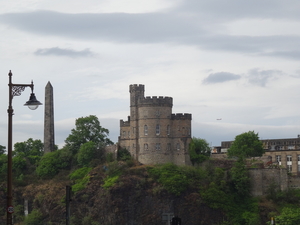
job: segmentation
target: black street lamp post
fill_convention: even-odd
[[[12,202],[12,118],[13,114],[12,101],[13,97],[22,95],[21,94],[23,90],[24,91],[26,87],[30,87],[32,92],[29,101],[27,101],[24,105],[29,107],[30,109],[34,110],[40,105],[42,105],[36,98],[33,92],[33,88],[34,88],[33,82],[30,83],[32,84],[13,84],[12,81],[12,74],[10,70],[9,73],[9,85],[8,83],[9,89],[9,104],[7,112],[8,112],[8,142],[7,155],[8,159],[7,164],[7,225],[12,225],[13,223],[12,218],[12,214],[14,210]]]

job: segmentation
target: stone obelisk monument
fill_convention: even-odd
[[[46,153],[54,151],[55,147],[54,136],[54,115],[53,96],[53,88],[50,82],[48,82],[45,88],[45,105],[44,124],[44,153]]]

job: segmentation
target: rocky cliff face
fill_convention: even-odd
[[[173,213],[182,219],[182,225],[219,224],[223,219],[223,213],[219,210],[215,210],[210,208],[201,201],[200,194],[196,191],[190,190],[178,196],[167,193],[163,188],[148,176],[145,168],[133,168],[127,173],[121,176],[116,184],[108,189],[102,188],[104,175],[101,167],[94,169],[91,174],[91,178],[86,188],[78,192],[73,196],[70,204],[71,210],[71,224],[76,225],[114,225],[118,224],[123,225],[162,225],[167,223],[162,220],[163,213]],[[22,204],[24,199],[29,200],[29,212],[34,208],[38,209],[42,212],[44,224],[65,224],[65,186],[71,184],[66,181],[57,179],[43,182],[39,184],[31,185],[15,189],[14,199],[18,204]],[[1,204],[6,203],[2,197]],[[4,224],[6,220],[2,220],[0,224]],[[16,212],[16,216],[21,213]],[[0,219],[5,219],[4,216]]]

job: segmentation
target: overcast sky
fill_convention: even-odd
[[[110,130],[110,139],[116,143],[119,132],[119,119],[127,120],[129,113],[129,84],[145,84],[145,96],[173,96],[173,113],[192,113],[192,135],[199,138],[205,138],[212,146],[220,145],[221,141],[233,140],[236,135],[251,130],[259,133],[260,139],[293,138],[300,134],[300,105],[299,101],[300,87],[300,0],[254,0],[250,1],[236,0],[88,0],[23,0],[5,1],[1,0],[0,5],[0,95],[0,145],[7,146],[8,73],[12,69],[14,83],[26,84],[34,81],[36,96],[41,102],[45,102],[45,86],[49,80],[54,88],[55,134],[56,144],[62,147],[66,138],[75,124],[75,118],[95,115],[99,118],[101,125]],[[22,106],[29,99],[30,89],[26,88],[22,95],[13,99],[14,116],[13,121],[13,142],[22,142],[30,138],[43,140],[44,107],[32,111]]]

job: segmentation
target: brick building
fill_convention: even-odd
[[[277,139],[270,139],[260,140],[263,142],[263,146],[265,150],[265,152],[264,156],[268,156],[268,161],[276,164],[276,163],[283,168],[285,168],[294,175],[300,175],[300,136],[299,134],[297,138]],[[220,152],[225,154],[230,147],[233,141],[223,141],[221,144]]]
[[[120,148],[126,148],[135,159],[144,164],[156,164],[172,162],[178,165],[190,165],[190,160],[188,152],[188,147],[191,140],[191,114],[172,114],[173,100],[171,97],[164,97],[160,96],[146,97],[144,95],[144,85],[139,85],[135,84],[129,86],[130,98],[130,114],[127,121],[120,120],[120,135],[118,141]]]

